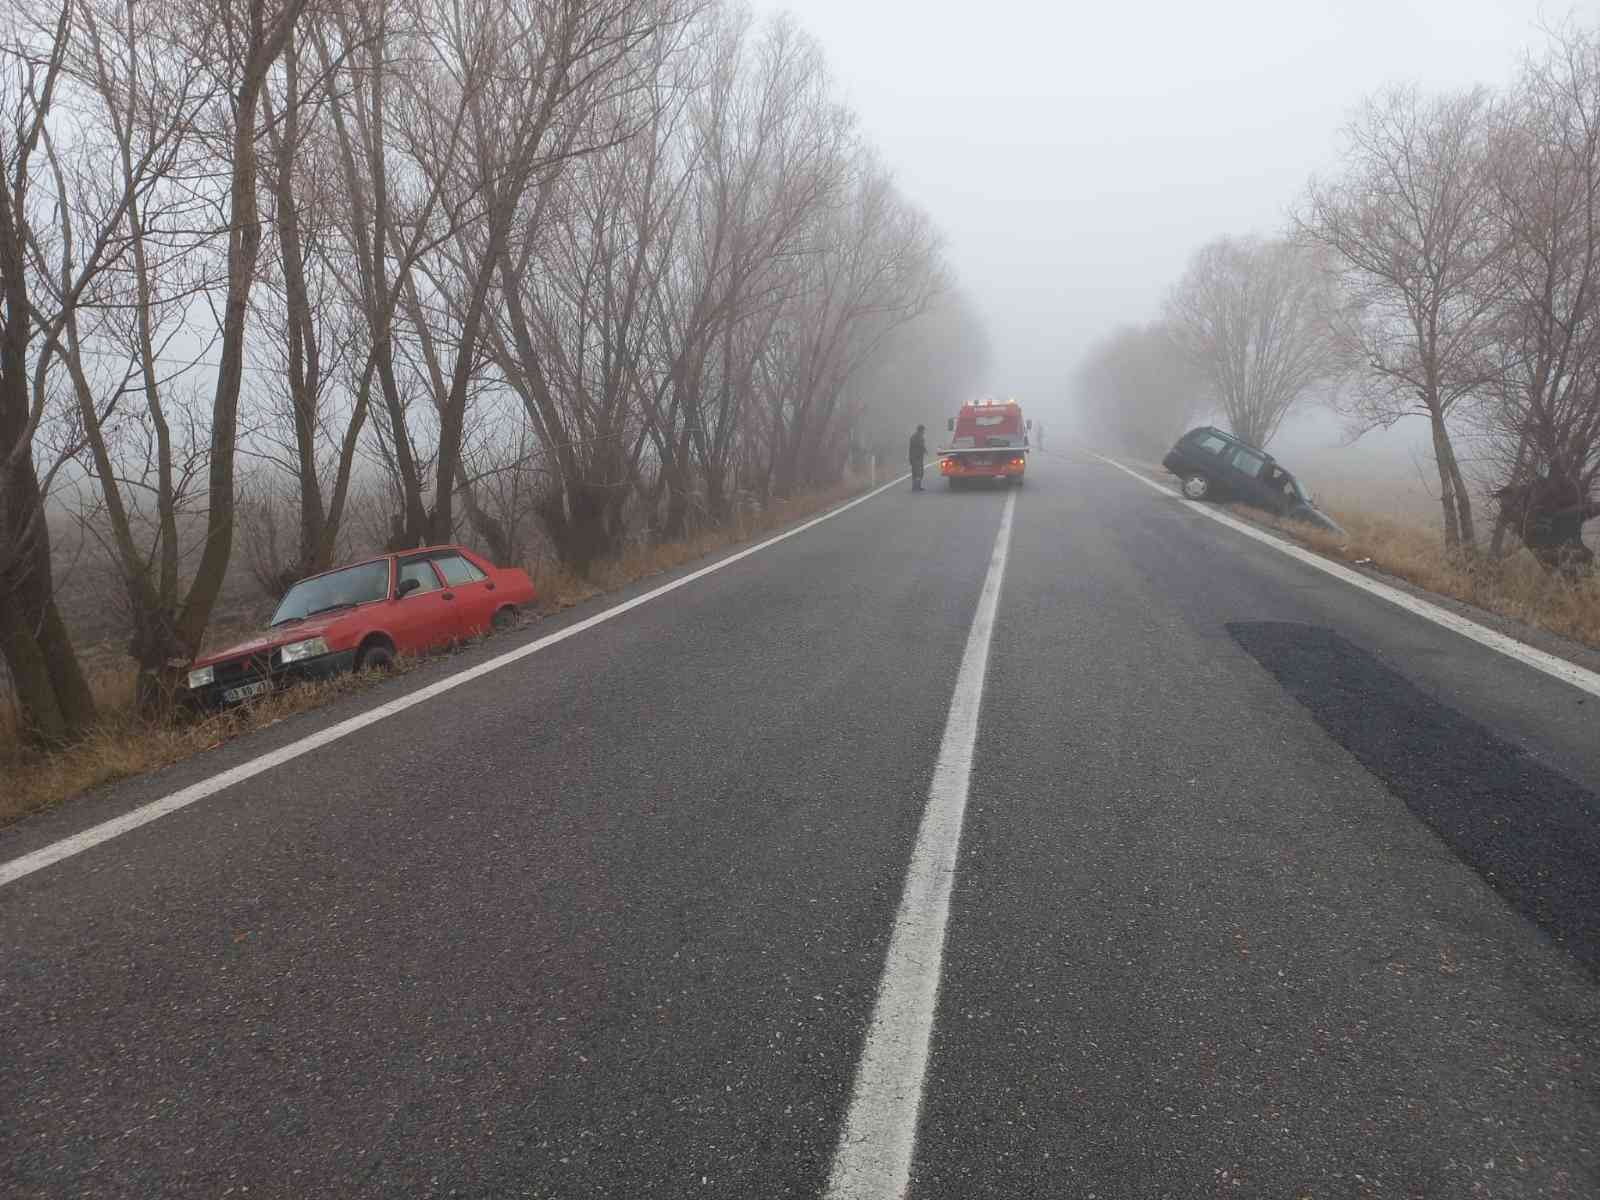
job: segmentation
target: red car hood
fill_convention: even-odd
[[[250,638],[198,657],[194,660],[191,669],[250,655],[263,654],[279,646],[323,635],[341,619],[348,616],[352,610],[324,614],[288,624],[276,629],[267,629]]]

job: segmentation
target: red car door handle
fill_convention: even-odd
[[[442,598],[446,600],[454,600],[454,593],[448,591],[442,592]]]
[[[495,590],[496,586],[494,582],[491,581],[486,584],[486,590],[492,591]]]

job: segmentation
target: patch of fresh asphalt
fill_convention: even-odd
[[[1327,628],[1286,622],[1241,622],[1228,625],[1229,632],[1324,729],[1527,919],[1542,929],[1600,981],[1600,795],[1548,768],[1521,749],[1416,688],[1401,673]]]
[[[1594,721],[1565,686],[1195,516],[1173,521],[1171,505],[1098,463],[1039,472],[1019,514],[972,784],[912,1192],[913,1197],[1584,1196],[1600,1194],[1600,995],[1582,963],[1498,895],[1485,874],[1539,878],[1551,847],[1517,819],[1560,797],[1585,805],[1583,781],[1600,779]],[[1229,632],[1268,624],[1326,648],[1334,630],[1359,657],[1325,679],[1338,701],[1317,692],[1321,674],[1301,672],[1290,689]],[[1482,730],[1494,730],[1506,820],[1452,803],[1460,766],[1483,759]],[[1404,720],[1433,741],[1396,756]],[[1592,812],[1563,813],[1593,843]],[[1544,880],[1559,908],[1583,897]],[[1449,845],[1419,814],[1444,821]]]
[[[885,942],[1004,497],[898,491],[633,613],[39,873],[0,891],[0,997],[0,1192],[16,1196],[221,1195],[247,1184],[252,1195],[817,1195],[823,1183],[882,963]]]

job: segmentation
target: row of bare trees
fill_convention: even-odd
[[[53,599],[49,518],[52,494],[92,495],[101,535],[122,582],[145,702],[154,706],[200,643],[234,557],[240,515],[263,516],[272,536],[254,539],[256,575],[274,588],[330,564],[351,544],[352,497],[373,486],[389,497],[391,546],[469,537],[500,558],[517,558],[535,534],[580,573],[633,536],[671,537],[734,509],[833,481],[897,399],[885,365],[922,341],[952,364],[938,382],[950,392],[975,382],[985,359],[981,327],[947,285],[935,230],[902,196],[835,96],[817,46],[788,19],[759,25],[741,8],[700,0],[73,0],[1,0],[4,126],[0,128],[0,266],[5,322],[0,351],[0,596],[6,662],[28,726],[45,742],[68,738],[94,720],[93,706]]]
[[[1147,403],[1162,437],[1194,411],[1221,412],[1242,437],[1265,445],[1293,406],[1311,395],[1332,403],[1347,417],[1354,435],[1416,416],[1427,421],[1438,475],[1443,534],[1447,547],[1464,555],[1500,554],[1510,538],[1526,546],[1550,569],[1572,573],[1592,564],[1582,525],[1600,514],[1600,30],[1571,23],[1549,31],[1546,48],[1525,62],[1514,85],[1500,94],[1481,87],[1442,95],[1396,86],[1364,101],[1345,128],[1338,171],[1310,182],[1285,232],[1275,239],[1222,239],[1200,250],[1171,294],[1159,330],[1145,332],[1138,372],[1187,376],[1191,382]],[[1078,393],[1090,412],[1115,411],[1131,377],[1113,339],[1098,346],[1079,375]],[[1495,500],[1493,533],[1482,547],[1475,501]],[[1477,479],[1463,467],[1457,443],[1470,437],[1480,465]]]

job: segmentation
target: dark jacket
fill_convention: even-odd
[[[912,463],[919,463],[926,457],[927,451],[924,437],[922,431],[917,431],[911,436],[909,444],[909,458]]]

